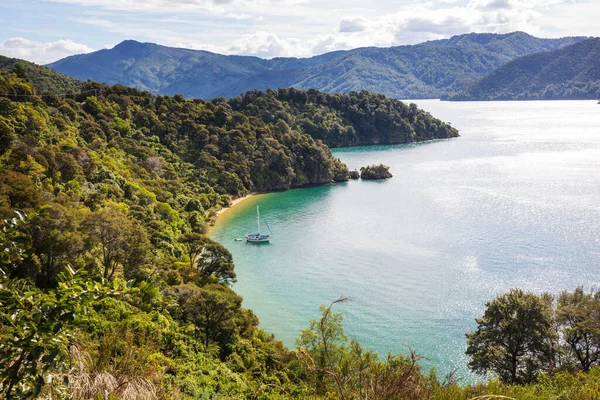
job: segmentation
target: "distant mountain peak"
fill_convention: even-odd
[[[158,45],[153,43],[145,42],[140,42],[135,40],[129,39],[128,39],[119,43],[112,48],[114,50],[125,50],[132,49],[149,46],[160,46]]]
[[[90,79],[111,84],[122,84],[161,94],[171,95],[179,93],[187,97],[210,99],[221,96],[232,97],[249,90],[288,87],[303,89],[313,88],[332,93],[366,90],[397,98],[434,98],[458,89],[465,84],[479,79],[492,70],[520,56],[555,49],[573,43],[579,39],[546,39],[536,38],[523,32],[514,32],[509,34],[475,33],[456,35],[451,38],[414,45],[408,45],[384,48],[368,47],[344,51],[336,51],[308,58],[280,57],[269,59],[247,56],[225,55],[199,50],[168,47],[152,43],[142,43],[135,40],[126,40],[110,49],[63,59],[49,65],[61,73],[84,80]]]

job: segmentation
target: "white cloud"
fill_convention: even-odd
[[[10,38],[0,42],[0,54],[10,57],[23,59],[40,64],[45,64],[71,55],[91,52],[95,50],[83,44],[79,44],[69,39],[64,39],[51,42],[38,42],[19,37]]]
[[[366,29],[367,22],[364,18],[360,17],[350,18],[352,17],[344,17],[340,22],[338,30],[340,32],[358,32],[362,31]]]
[[[254,13],[259,10],[263,12],[268,12],[274,9],[287,9],[291,6],[296,6],[304,3],[308,0],[46,0],[51,2],[60,3],[73,4],[90,7],[96,7],[107,10],[137,12],[160,13],[181,13],[201,15],[214,15],[237,20],[241,20],[251,18],[250,13]],[[239,11],[245,9],[248,13]]]
[[[227,53],[232,54],[240,54],[257,56],[265,58],[270,58],[280,56],[290,56],[303,57],[311,55],[311,41],[305,41],[295,38],[288,38],[282,39],[275,34],[262,31],[259,31],[252,34],[248,34],[235,41],[232,46],[228,49]]]
[[[335,50],[345,50],[359,47],[376,46],[381,47],[420,43],[424,41],[445,38],[458,34],[473,32],[487,32],[502,33],[519,30],[535,34],[538,28],[536,24],[541,15],[538,9],[551,3],[558,3],[565,0],[473,0],[458,6],[454,0],[442,0],[446,5],[442,7],[432,2],[405,5],[398,8],[398,12],[368,18],[360,16],[341,16],[336,30],[323,34],[307,34],[308,29],[299,31],[297,36],[288,36],[275,29],[262,29],[239,36],[229,44],[209,44],[197,37],[184,35],[178,40],[176,32],[154,31],[161,36],[160,42],[167,45],[207,50],[227,54],[251,55],[265,58],[282,57],[307,57]],[[109,21],[93,21],[87,21],[98,26],[105,25],[109,26]],[[223,4],[240,3],[240,0],[233,0]],[[119,28],[115,26],[110,27],[114,30]],[[131,25],[125,28],[131,31]],[[196,0],[188,0],[193,4]]]
[[[374,7],[365,6],[362,0],[331,0],[327,2],[316,0],[45,0],[88,7],[90,13],[70,18],[78,23],[91,25],[112,35],[110,41],[129,38],[172,46],[207,50],[220,53],[253,55],[268,58],[280,56],[306,57],[330,51],[370,46],[391,46],[416,43],[471,32],[484,32],[503,33],[519,30],[535,35],[548,34],[552,29],[567,34],[565,27],[585,27],[585,31],[595,31],[597,20],[592,13],[581,13],[582,5],[593,8],[593,3],[600,0],[383,0]],[[573,10],[570,18],[561,20],[561,11],[566,7]],[[553,21],[552,28],[543,22]]]
[[[539,21],[544,15],[541,10],[564,2],[567,0],[471,0],[467,3],[459,6],[453,1],[441,0],[447,6],[431,3],[419,3],[402,7],[397,12],[368,19],[361,17],[343,17],[333,40],[328,40],[341,48],[348,48],[364,46],[389,46],[420,43],[424,41],[445,38],[458,34],[477,32],[505,33],[520,30],[536,35],[540,30]]]

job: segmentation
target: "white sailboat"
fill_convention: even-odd
[[[272,233],[271,232],[268,224],[265,219],[265,223],[270,233],[268,234],[261,234],[260,225],[260,213],[258,205],[257,207],[257,226],[258,230],[257,233],[249,233],[245,235],[245,239],[249,242],[253,242],[257,243],[262,242],[269,242],[272,237]]]

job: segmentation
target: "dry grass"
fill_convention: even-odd
[[[159,398],[156,387],[147,379],[140,377],[131,378],[123,376],[115,376],[108,372],[89,372],[93,370],[92,356],[77,346],[72,346],[70,350],[72,363],[72,368],[69,374],[69,392],[74,400],[101,399],[112,399],[116,398],[124,400],[156,400]]]

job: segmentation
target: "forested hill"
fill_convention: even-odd
[[[426,375],[419,365],[420,357],[414,353],[380,356],[345,335],[337,304],[349,301],[342,297],[321,308],[321,318],[308,322],[292,351],[260,328],[257,316],[242,307],[242,298],[230,288],[236,277],[231,252],[206,236],[206,225],[231,198],[247,192],[347,179],[347,169],[322,142],[289,127],[313,124],[317,132],[338,135],[336,125],[353,128],[360,139],[370,131],[362,127],[407,125],[421,138],[436,136],[423,134],[421,126],[437,125],[435,132],[457,132],[414,107],[365,93],[329,96],[313,91],[253,92],[236,99],[186,100],[183,96],[163,97],[126,87],[86,83],[81,90],[97,90],[97,96],[62,96],[38,94],[30,81],[11,72],[0,72],[0,275],[0,399],[274,399],[368,399],[455,400],[498,396],[519,399],[548,398],[598,399],[600,368],[592,350],[598,348],[596,325],[600,295],[582,290],[561,294],[555,313],[550,294],[539,296],[515,290],[489,303],[476,331],[468,335],[467,355],[472,355],[471,369],[480,374],[496,373],[502,381],[460,386],[452,374],[441,381],[434,368]],[[507,339],[534,344],[524,353]]]
[[[71,93],[79,90],[83,83],[76,79],[63,75],[48,67],[38,65],[34,63],[18,59],[5,57],[0,55],[0,70],[13,71],[18,75],[29,79],[38,92],[63,93]]]
[[[344,147],[358,145],[407,143],[436,139],[452,138],[458,136],[458,131],[447,124],[433,117],[427,112],[419,109],[414,103],[408,104],[384,96],[363,91],[346,94],[328,94],[311,89],[304,91],[291,88],[287,89],[260,91],[251,91],[229,100],[232,109],[250,116],[256,116],[266,123],[272,123],[281,119],[292,128],[306,133],[332,147]]]
[[[181,96],[163,97],[122,86],[107,86],[87,82],[81,90],[97,90],[98,97],[82,95],[75,99],[48,95],[38,98],[32,84],[12,73],[1,73],[0,91],[16,96],[0,98],[2,115],[0,120],[2,149],[5,154],[1,184],[0,207],[4,216],[14,208],[34,209],[58,193],[78,198],[84,202],[104,200],[161,203],[164,208],[183,212],[182,218],[190,217],[186,207],[196,210],[216,209],[228,203],[228,196],[240,196],[252,191],[272,190],[347,179],[347,167],[333,156],[327,146],[319,139],[336,146],[364,143],[399,143],[457,136],[457,130],[413,106],[366,93],[328,95],[313,91],[305,92],[293,89],[283,89],[278,92],[252,92],[229,101],[222,98],[213,101],[187,100]],[[35,185],[46,181],[54,189],[42,195]],[[15,181],[29,194],[13,194]],[[193,199],[202,205],[186,206]]]
[[[0,72],[0,243],[0,398],[31,398],[43,391],[47,398],[96,398],[99,393],[116,398],[170,399],[177,398],[305,398],[310,395],[305,376],[308,372],[286,348],[258,327],[258,320],[229,287],[236,278],[231,253],[204,235],[217,210],[250,191],[276,189],[346,180],[349,172],[323,142],[287,125],[301,116],[285,114],[296,110],[281,95],[253,93],[252,97],[278,101],[281,108],[270,121],[236,110],[253,109],[251,96],[233,106],[223,97],[210,102],[154,95],[128,87],[85,83],[81,91],[97,90],[97,97],[80,94],[76,98],[37,93],[31,82],[13,72]],[[329,123],[341,124],[337,102],[353,103],[362,123],[377,126],[386,102],[382,97],[357,94],[358,103],[347,96],[325,96],[314,118],[304,113],[301,120],[326,130]],[[407,139],[426,122],[445,126],[415,108],[393,103],[406,115],[395,122],[408,125]],[[395,371],[416,374],[420,369],[401,355],[389,364]],[[288,90],[286,96],[309,98],[320,94]],[[371,357],[373,370],[388,364]],[[446,134],[457,132],[446,126]]]
[[[600,38],[591,38],[557,50],[525,56],[517,59],[492,72],[477,82],[466,86],[461,90],[442,98],[448,100],[460,101],[465,100],[500,100],[599,99],[600,95]]]
[[[221,96],[233,97],[249,90],[286,87],[317,90],[333,93],[365,90],[396,98],[437,98],[483,76],[492,70],[519,56],[556,49],[575,42],[583,38],[541,39],[519,32],[505,34],[467,34],[417,45],[382,48],[373,47],[328,53],[310,58],[277,58],[269,60],[245,56],[229,56],[203,51],[174,48],[127,40],[110,49],[65,58],[49,65],[53,69],[79,79],[89,79],[110,84],[123,84],[161,94],[173,95],[179,93],[186,97],[210,99]]]

